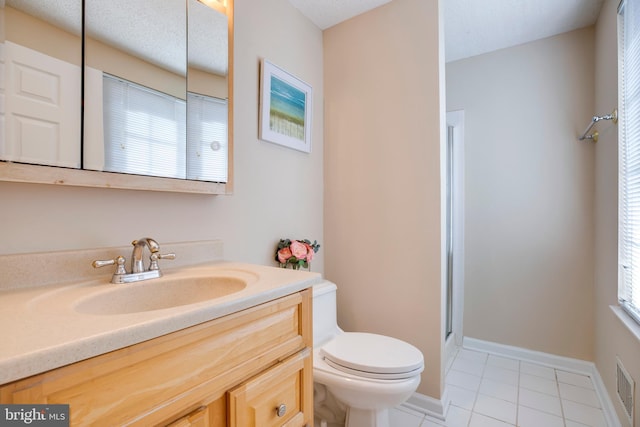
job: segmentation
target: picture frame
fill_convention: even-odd
[[[307,153],[311,152],[312,105],[313,95],[311,86],[263,58],[261,62],[259,135],[260,139]]]

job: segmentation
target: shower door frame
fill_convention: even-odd
[[[449,240],[449,232],[446,233],[447,239],[446,245],[447,251],[447,291],[451,296],[445,307],[447,319],[450,315],[451,333],[447,338],[447,326],[449,322],[445,320],[445,336],[448,343],[450,342],[449,337],[454,339],[450,341],[457,346],[462,346],[463,334],[464,288],[464,110],[451,111],[446,113],[447,135],[447,146],[445,147],[447,155],[447,164],[451,169],[451,214],[446,221],[452,228],[452,235]],[[451,274],[451,288],[448,283]],[[451,131],[451,139],[448,131]],[[453,157],[449,156],[452,151]]]

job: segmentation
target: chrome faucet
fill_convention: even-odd
[[[152,238],[145,237],[138,240],[134,240],[132,243],[133,247],[131,262],[131,269],[132,273],[139,273],[145,271],[143,262],[142,257],[145,245],[148,247],[152,255],[158,253],[160,248],[158,243]],[[150,265],[150,270],[153,265]],[[153,261],[150,263],[153,264]],[[157,268],[157,261],[156,266]]]
[[[119,256],[111,260],[95,260],[92,264],[95,269],[109,265],[116,265],[116,271],[112,277],[111,283],[117,284],[128,283],[155,278],[162,277],[157,260],[162,259],[175,259],[175,253],[160,254],[160,246],[154,239],[146,237],[132,241],[133,249],[131,259],[131,273],[127,273],[124,265],[126,261],[123,256]],[[144,247],[148,247],[151,254],[150,259],[149,268],[145,269],[143,258]]]

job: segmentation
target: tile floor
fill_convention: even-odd
[[[393,410],[390,415],[392,427],[562,427],[607,427],[599,400],[589,377],[522,361],[461,348],[449,364],[445,380],[452,400],[445,421],[429,417],[402,406]]]

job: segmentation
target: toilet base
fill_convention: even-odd
[[[368,410],[350,407],[348,407],[346,417],[345,427],[390,427],[389,414],[389,409],[372,410]]]

